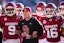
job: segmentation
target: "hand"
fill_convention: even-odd
[[[32,38],[37,38],[37,31],[34,31],[32,35]]]
[[[26,34],[28,33],[25,32],[21,33],[22,38],[23,37],[26,37]]]
[[[30,39],[31,37],[31,35],[27,34],[26,35],[26,39]]]

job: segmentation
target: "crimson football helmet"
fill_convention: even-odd
[[[16,5],[16,9],[20,9],[23,10],[24,9],[24,5],[21,3],[17,3]]]
[[[61,2],[58,8],[59,8],[59,11],[62,11],[63,8],[64,11],[64,1],[62,2]]]
[[[64,17],[64,1],[60,3],[59,8],[58,6],[59,13],[63,19]]]
[[[48,3],[45,9],[46,14],[44,15],[48,18],[50,18],[54,16],[56,9],[56,8],[55,4],[51,3]]]
[[[13,16],[15,13],[16,4],[13,2],[8,2],[5,6],[5,11],[7,16]]]
[[[24,13],[22,12],[24,8],[24,5],[21,3],[17,3],[16,6],[16,14],[19,15],[17,14],[22,15]]]
[[[46,8],[46,3],[44,2],[40,2],[38,3],[37,3],[36,7],[36,11],[37,15],[42,16],[44,14],[45,6]]]
[[[38,4],[37,2],[36,9],[42,10],[40,9],[46,7],[46,3],[44,2],[39,2]]]

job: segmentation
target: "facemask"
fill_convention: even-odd
[[[48,18],[50,18],[54,16],[54,11],[51,13],[49,13],[45,16]]]
[[[64,15],[63,17],[64,13],[64,10],[60,11],[59,12],[59,13],[64,20]]]
[[[60,14],[64,14],[64,11],[59,11]]]
[[[42,12],[36,12],[38,16],[43,16],[44,15],[44,11]]]
[[[7,16],[13,16],[13,14],[7,14]]]
[[[15,14],[15,10],[12,12],[8,12],[6,11],[7,14],[6,15],[11,17],[12,16]]]
[[[50,18],[54,16],[55,15],[46,15],[47,18]]]

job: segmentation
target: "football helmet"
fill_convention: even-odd
[[[44,2],[39,2],[36,6],[36,11],[37,15],[41,16],[45,13],[44,12],[46,6],[46,3]]]
[[[16,14],[18,15],[19,14],[20,15],[24,13],[22,12],[24,8],[24,5],[21,3],[17,3],[16,6]]]
[[[50,18],[54,16],[56,9],[56,8],[55,4],[51,3],[48,3],[45,9],[46,14],[44,15],[48,18]]]
[[[39,2],[38,4],[37,2],[36,9],[42,10],[40,9],[46,7],[46,3],[44,2]]]
[[[5,6],[5,11],[7,16],[13,16],[15,13],[16,4],[13,2],[8,2]]]
[[[21,3],[17,3],[16,5],[16,9],[20,9],[23,10],[24,9],[24,5]]]
[[[59,13],[63,19],[64,17],[64,1],[60,3],[59,8],[58,6]]]

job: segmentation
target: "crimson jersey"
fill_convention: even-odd
[[[16,35],[15,32],[18,28],[18,22],[23,18],[21,17],[19,18],[16,16],[11,17],[7,16],[1,16],[0,19],[0,26],[3,27],[3,36],[7,38],[8,39],[17,39],[18,37],[17,33]]]
[[[60,41],[60,31],[61,23],[62,19],[58,19],[55,17],[51,20],[50,20],[45,17],[43,18],[42,19],[43,26],[46,31],[47,38],[46,36],[47,40],[47,41],[52,42],[56,42]]]
[[[33,14],[32,16],[39,20],[40,21],[41,21],[41,17],[36,14]]]
[[[43,19],[44,17],[45,16],[41,17],[36,14],[33,14],[32,16],[39,20],[43,25],[42,21],[42,17]],[[47,37],[46,36],[45,29],[43,29],[43,35],[39,37],[39,39],[43,39]]]
[[[44,27],[43,28],[43,35],[39,37],[39,39],[43,39],[46,38],[46,33]],[[39,17],[38,20],[41,21],[42,25],[43,25],[42,19],[45,17]]]
[[[37,14],[33,14],[32,16],[36,18],[37,20],[38,18]]]

